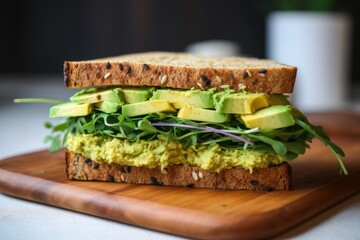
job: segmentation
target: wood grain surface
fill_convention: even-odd
[[[145,185],[135,185],[118,183],[67,181],[64,171],[64,151],[53,154],[42,151],[14,157],[0,161],[0,191],[6,194],[25,199],[97,216],[142,227],[193,238],[210,239],[241,239],[268,238],[284,232],[302,222],[360,191],[360,136],[350,136],[340,135],[333,140],[342,147],[347,155],[344,161],[350,174],[347,176],[339,175],[339,167],[335,158],[329,150],[317,141],[312,144],[312,148],[306,154],[291,162],[293,169],[293,187],[292,191],[276,192],[261,192],[239,191],[213,190]]]

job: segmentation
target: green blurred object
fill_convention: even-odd
[[[277,9],[277,10],[284,11],[334,11],[336,8],[336,0],[275,0],[275,5]]]

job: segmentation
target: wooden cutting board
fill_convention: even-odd
[[[334,139],[345,151],[347,155],[345,162],[350,174],[346,176],[339,175],[339,167],[335,158],[328,149],[316,141],[312,145],[312,149],[304,156],[291,162],[293,169],[293,190],[284,192],[260,192],[238,191],[212,190],[172,187],[135,185],[116,183],[69,181],[65,178],[64,167],[64,151],[53,154],[43,151],[10,158],[0,161],[0,191],[9,195],[101,217],[142,227],[179,235],[195,238],[218,239],[237,239],[266,238],[274,236],[283,232],[356,193],[360,191],[360,142],[358,137],[342,137]]]

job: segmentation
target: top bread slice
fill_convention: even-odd
[[[220,89],[228,86],[232,89],[239,91],[244,89],[249,92],[268,93],[292,93],[295,82],[297,68],[269,60],[252,58],[228,57],[208,57],[196,56],[183,53],[159,52],[148,52],[84,61],[66,61],[64,64],[64,81],[66,86],[70,88],[76,88],[104,86],[145,86],[162,87],[182,89],[204,89],[215,88]]]

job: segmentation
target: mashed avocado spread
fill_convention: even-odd
[[[159,167],[164,170],[168,165],[177,164],[198,166],[205,170],[219,172],[224,169],[228,169],[234,167],[242,167],[252,172],[253,168],[265,168],[273,164],[278,164],[286,160],[272,152],[259,152],[251,150],[225,150],[216,144],[210,146],[193,145],[187,148],[183,148],[179,142],[172,141],[168,143],[164,140],[159,139],[155,140],[147,140],[131,141],[108,137],[89,134],[78,134],[69,136],[67,144],[70,151],[80,154],[93,160],[99,163],[117,163],[123,165],[152,168]]]

